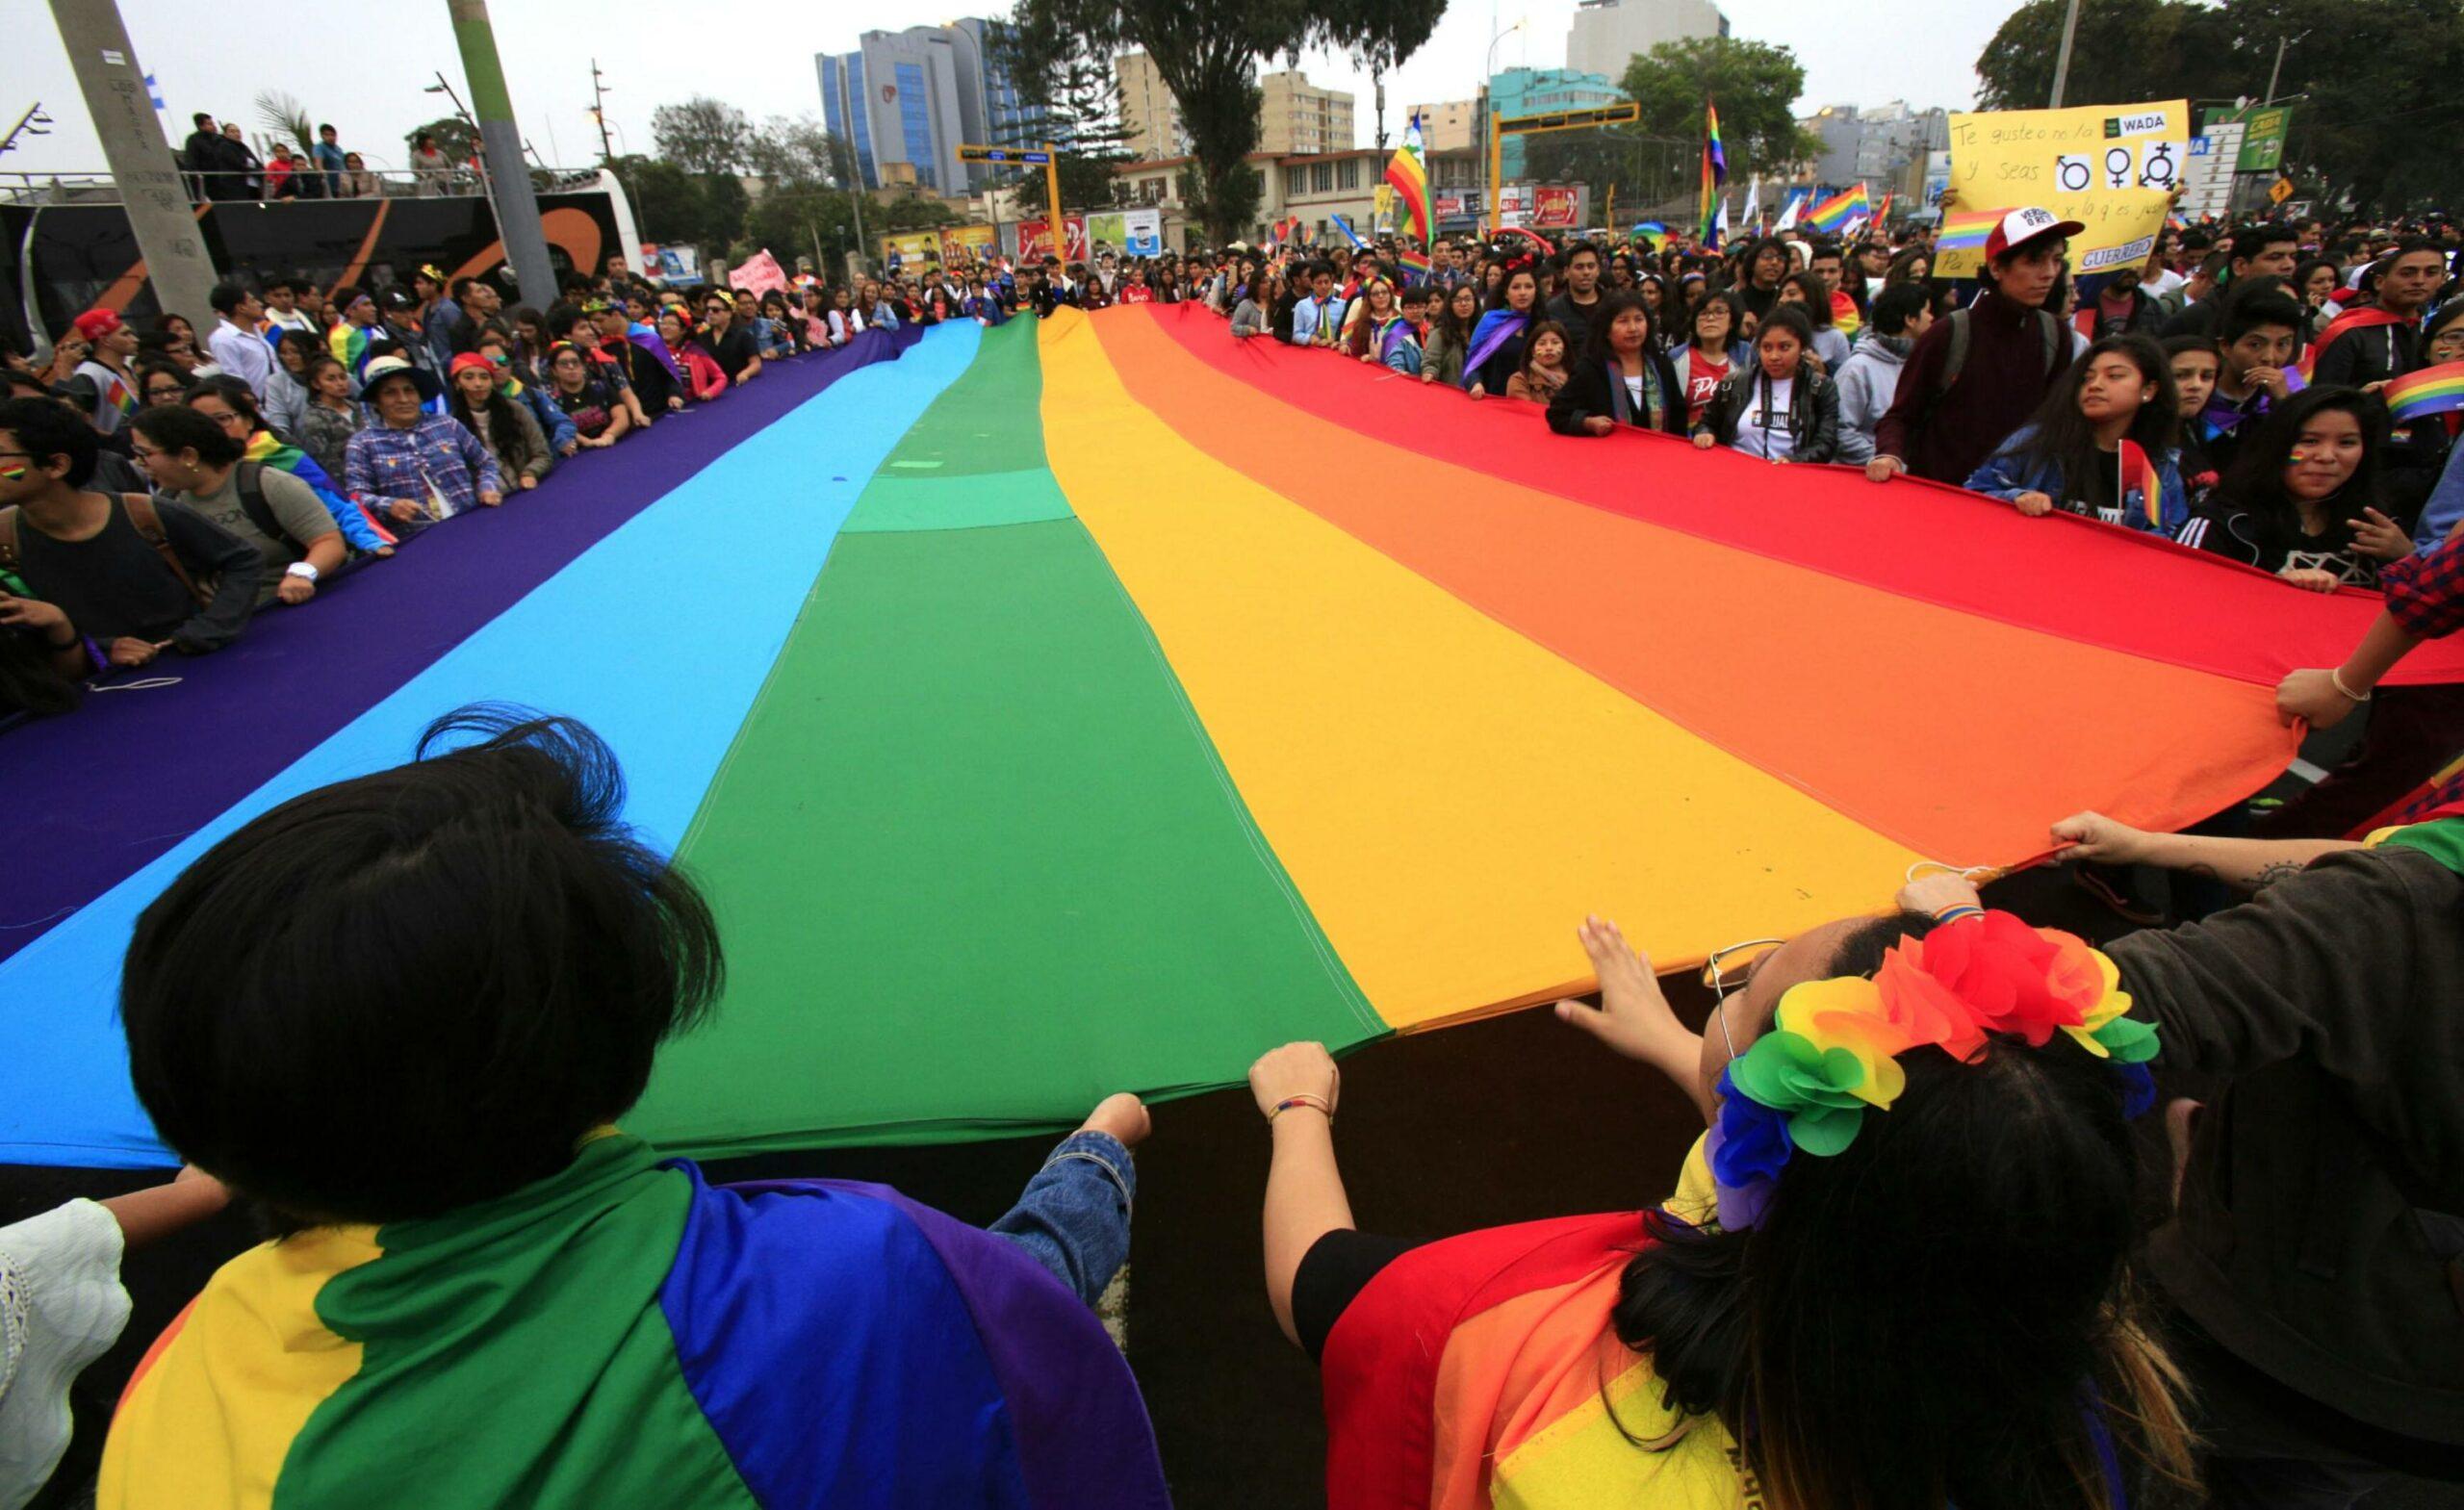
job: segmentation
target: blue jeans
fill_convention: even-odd
[[[1061,1141],[1026,1187],[1014,1207],[987,1230],[1018,1244],[1091,1308],[1128,1256],[1137,1170],[1127,1148],[1109,1133],[1079,1131]]]

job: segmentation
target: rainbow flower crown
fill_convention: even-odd
[[[1906,1089],[1906,1075],[1896,1057],[1914,1048],[1934,1045],[1963,1063],[1980,1060],[1992,1034],[2010,1035],[2040,1047],[2059,1030],[2121,1071],[2127,1113],[2136,1117],[2153,1102],[2153,1084],[2144,1066],[2158,1052],[2156,1028],[2127,1016],[2131,1002],[2112,960],[2068,933],[2032,928],[2012,914],[1989,910],[1891,946],[1875,975],[1803,982],[1782,996],[1771,1028],[1729,1065],[1718,1085],[1723,1106],[1707,1142],[1721,1227],[1737,1231],[1758,1225],[1784,1165],[1796,1151],[1831,1158],[1852,1145],[1868,1112],[1887,1110]]]

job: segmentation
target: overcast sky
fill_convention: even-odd
[[[820,114],[814,53],[852,50],[859,34],[1006,10],[1007,0],[966,8],[961,0],[739,0],[706,16],[664,0],[496,0],[494,17],[510,90],[526,139],[549,162],[581,165],[596,159],[596,134],[588,115],[594,52],[610,84],[609,115],[620,150],[651,150],[650,114],[658,103],[715,93],[755,115]],[[199,109],[260,130],[252,101],[260,90],[289,91],[378,167],[401,166],[405,130],[447,112],[444,98],[420,93],[439,70],[464,90],[445,0],[119,0],[138,58],[158,78],[174,146]],[[1800,115],[1827,102],[1965,108],[1973,102],[1973,62],[2009,8],[2000,0],[1907,0],[1886,13],[1845,10],[1835,0],[1723,0],[1735,36],[1792,46],[1808,73]],[[1430,41],[1389,81],[1389,130],[1399,130],[1399,107],[1414,101],[1471,97],[1496,30],[1515,27],[1495,47],[1499,65],[1562,66],[1574,0],[1453,0]],[[0,171],[100,170],[104,166],[46,0],[0,0],[0,34],[13,44],[0,85],[0,129],[38,98],[57,121],[51,137],[28,141],[0,160]],[[1362,146],[1374,133],[1371,84],[1334,56],[1316,56],[1301,64],[1312,81],[1353,89]]]

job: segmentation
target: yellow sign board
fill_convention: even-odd
[[[928,231],[883,236],[881,240],[882,256],[885,263],[898,266],[908,272],[918,272],[927,265],[938,265],[941,255],[941,239],[937,233]]]
[[[2295,192],[2293,182],[2286,178],[2278,178],[2272,185],[2269,191],[2269,198],[2273,204],[2281,205],[2292,197]]]
[[[2073,273],[2094,273],[2145,261],[2164,229],[2173,189],[2183,182],[2190,133],[2186,99],[2118,106],[1950,115],[1950,182],[1959,214],[2039,206],[2086,227],[2069,241]],[[1940,248],[1935,269],[1938,277],[1973,277],[1983,263],[1982,245]]]

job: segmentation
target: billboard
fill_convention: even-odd
[[[998,237],[993,227],[981,225],[968,225],[945,229],[939,233],[941,260],[946,264],[988,263],[998,254]]]
[[[1509,185],[1502,186],[1499,192],[1499,218],[1501,225],[1545,231],[1578,229],[1584,224],[1588,206],[1588,188],[1580,185]]]
[[[1018,221],[1017,232],[1020,258],[1040,260],[1046,255],[1058,255],[1065,263],[1086,261],[1089,255],[1090,241],[1087,218],[1079,216],[1065,216],[1064,220],[1066,250],[1056,252],[1053,247],[1050,224],[1046,218]]]
[[[881,254],[886,267],[918,271],[923,266],[937,266],[941,256],[941,238],[937,233],[927,231],[886,235],[881,238]]]

